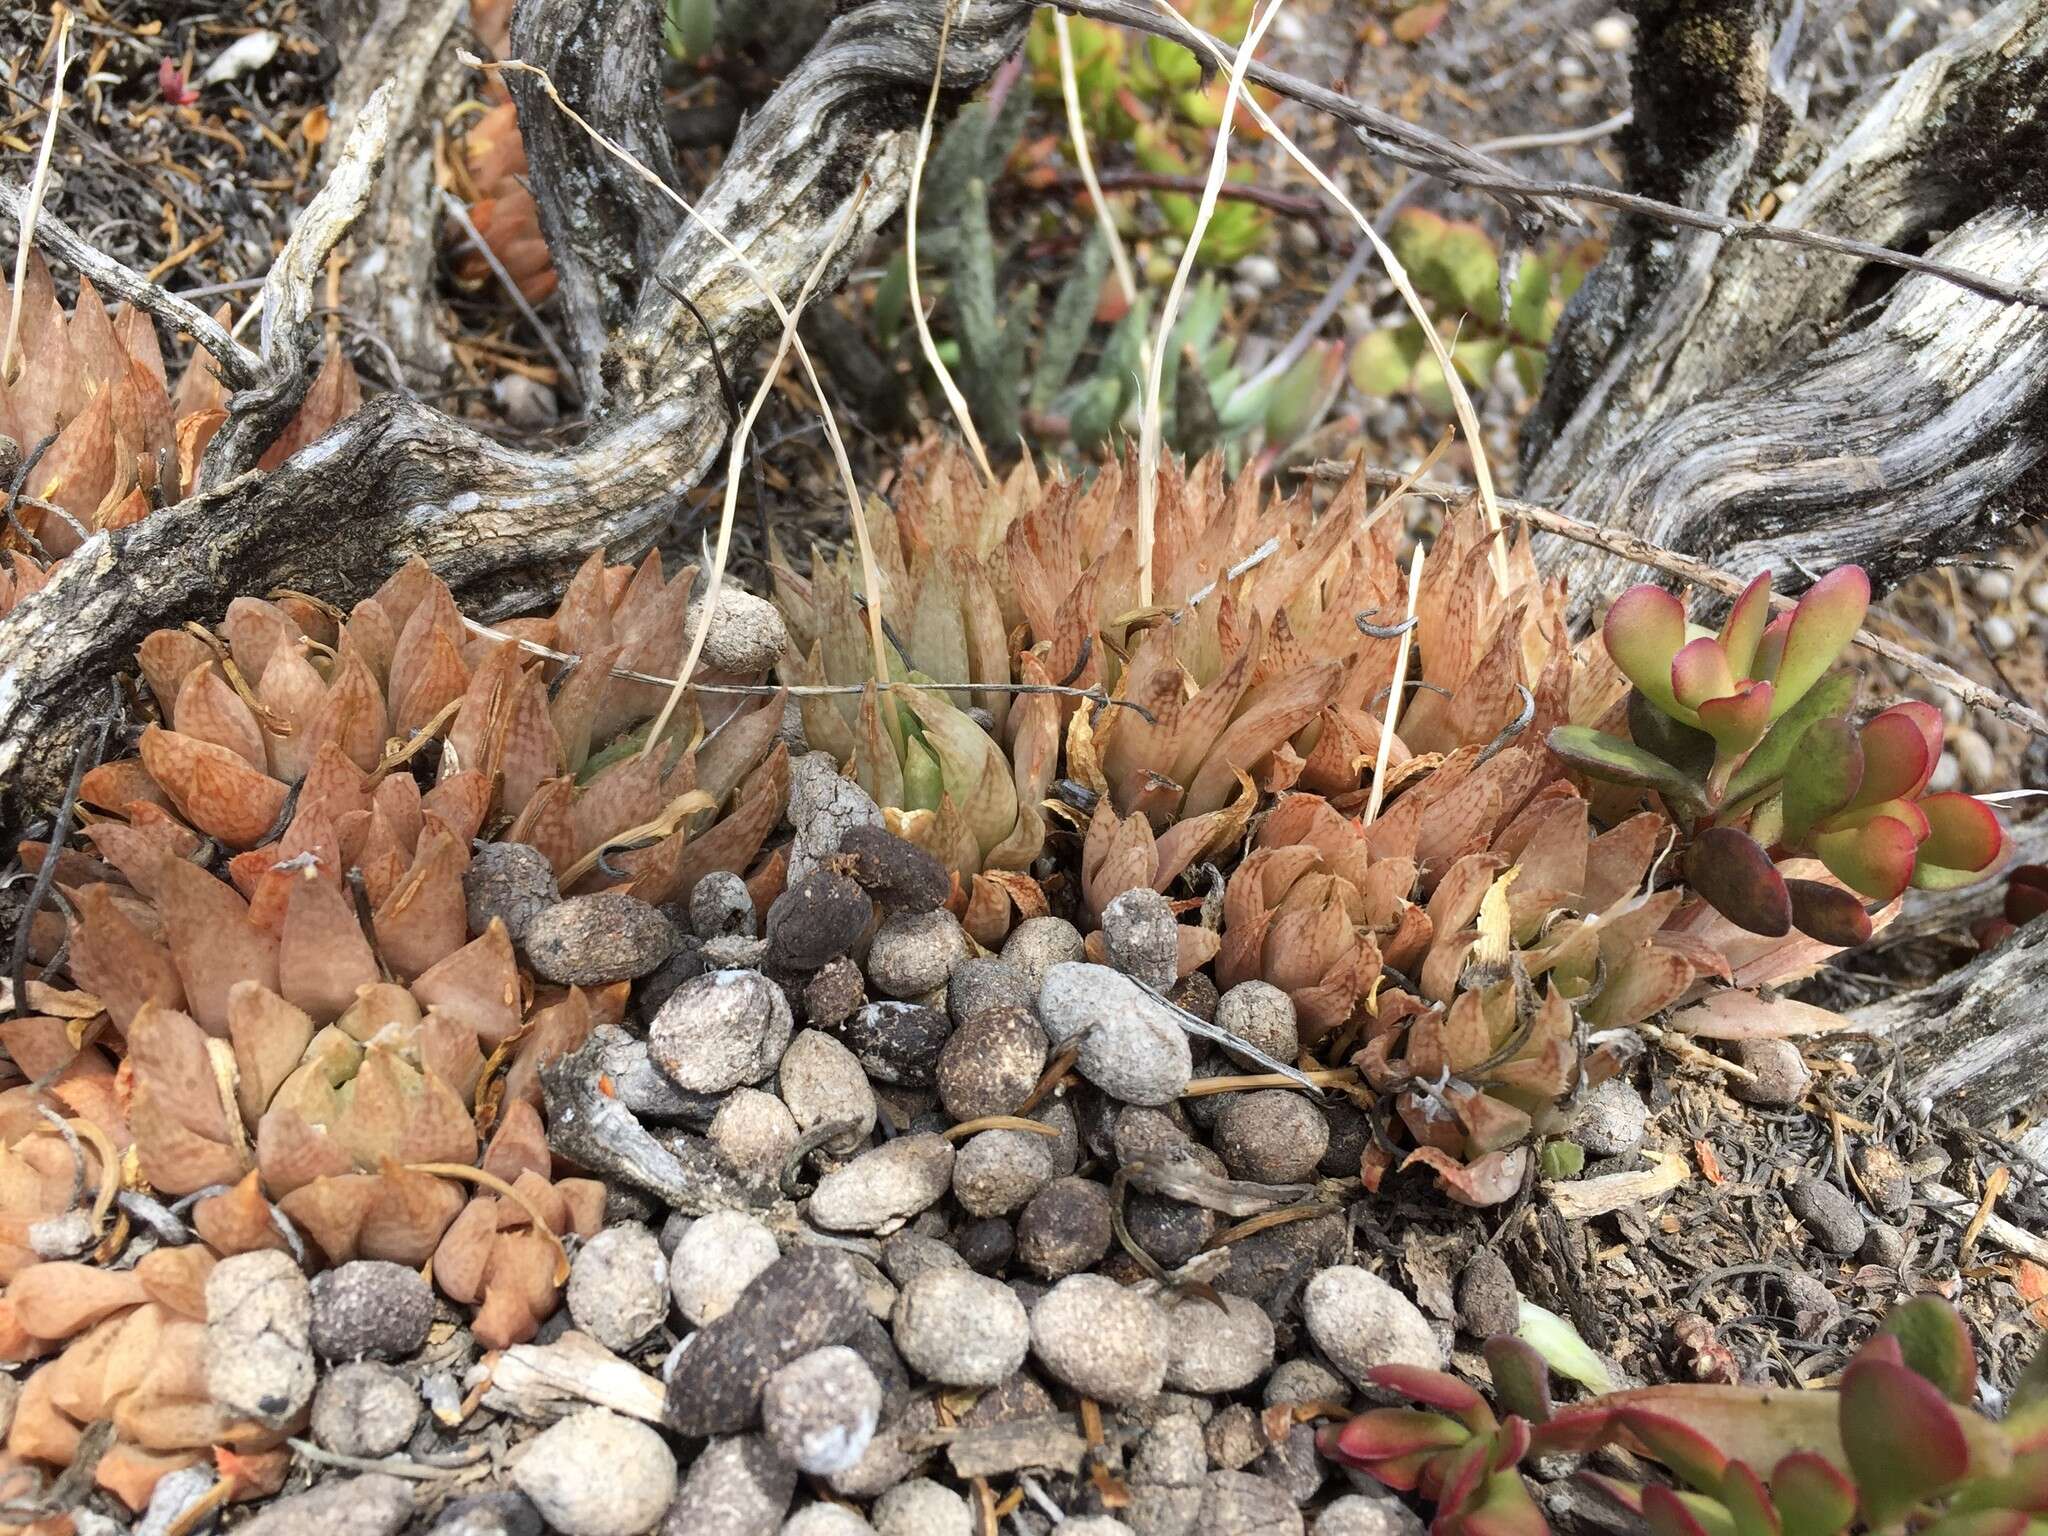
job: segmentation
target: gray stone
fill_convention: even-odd
[[[1394,1497],[1351,1494],[1334,1500],[1319,1514],[1312,1528],[1314,1536],[1424,1536],[1425,1528],[1420,1518]]]
[[[690,893],[688,910],[691,927],[696,937],[705,941],[725,937],[757,938],[757,916],[752,896],[743,878],[735,872],[720,870],[703,875]]]
[[[694,1221],[677,1242],[669,1263],[669,1289],[679,1311],[692,1326],[701,1327],[728,1313],[748,1286],[781,1257],[774,1234],[753,1216],[737,1211],[718,1211]]]
[[[1253,980],[1238,984],[1221,994],[1214,1022],[1217,1026],[1280,1061],[1293,1064],[1300,1049],[1297,1012],[1287,992],[1265,981]],[[1232,1058],[1244,1065],[1255,1065],[1255,1058],[1232,1051]]]
[[[818,1030],[804,1030],[794,1037],[782,1056],[776,1085],[801,1137],[835,1122],[847,1128],[824,1144],[825,1149],[845,1156],[862,1146],[874,1130],[877,1116],[877,1102],[865,1071],[853,1052],[839,1040]]]
[[[310,1338],[312,1298],[309,1281],[289,1255],[269,1249],[222,1258],[213,1268],[205,1282],[207,1387],[216,1403],[272,1429],[286,1429],[308,1405],[317,1382]]]
[[[1637,1089],[1623,1078],[1606,1079],[1582,1096],[1569,1133],[1591,1156],[1619,1156],[1633,1151],[1641,1144],[1650,1113]]]
[[[364,1361],[339,1365],[321,1382],[313,1397],[310,1423],[314,1439],[324,1448],[344,1455],[374,1459],[394,1453],[408,1442],[418,1422],[423,1406],[419,1392],[399,1371],[386,1364]]]
[[[942,907],[951,896],[952,876],[933,854],[877,826],[851,827],[839,841],[837,864],[878,901],[892,911],[922,912]]]
[[[690,1468],[662,1524],[663,1536],[775,1536],[794,1496],[798,1472],[758,1434],[716,1436],[707,1443]]]
[[[966,1501],[957,1493],[930,1479],[913,1479],[889,1491],[876,1501],[871,1513],[878,1536],[975,1536],[975,1519]]]
[[[1853,1156],[1860,1185],[1877,1209],[1888,1217],[1901,1218],[1907,1213],[1913,1197],[1913,1179],[1903,1161],[1887,1145],[1869,1144],[1859,1148]]]
[[[796,882],[839,851],[842,837],[856,825],[883,829],[884,816],[873,800],[851,779],[842,774],[837,763],[829,753],[813,752],[792,761],[787,817],[795,834],[790,851],[788,879]]]
[[[1802,1101],[1813,1080],[1796,1046],[1790,1040],[1763,1039],[1742,1041],[1736,1048],[1736,1062],[1754,1075],[1753,1079],[1733,1078],[1728,1084],[1729,1092],[1738,1100],[1762,1107],[1783,1108],[1794,1107]]]
[[[1211,1465],[1231,1471],[1239,1471],[1251,1465],[1266,1449],[1268,1444],[1260,1417],[1248,1404],[1232,1403],[1219,1410],[1205,1428],[1205,1445]]]
[[[1130,1525],[1109,1515],[1070,1517],[1052,1528],[1050,1536],[1136,1536]]]
[[[1872,1222],[1868,1227],[1858,1253],[1859,1258],[1866,1263],[1897,1270],[1904,1263],[1907,1252],[1906,1235],[1896,1226],[1882,1222]]]
[[[532,1502],[515,1489],[494,1489],[473,1496],[456,1500],[443,1509],[430,1530],[430,1536],[543,1536],[544,1524]]]
[[[722,1102],[720,1094],[689,1092],[676,1085],[654,1062],[645,1039],[616,1026],[601,1025],[592,1031],[591,1041],[598,1053],[598,1069],[611,1080],[612,1096],[642,1120],[655,1124],[686,1124],[700,1128],[710,1122]]]
[[[324,1272],[311,1282],[310,1344],[323,1360],[340,1361],[364,1358],[399,1359],[415,1354],[425,1342],[434,1316],[433,1290],[414,1268],[386,1261],[354,1260]]]
[[[842,1024],[839,1034],[869,1077],[878,1083],[915,1088],[929,1087],[934,1083],[937,1063],[953,1026],[944,1011],[917,1003],[890,1000],[868,1004],[858,1010]]]
[[[1026,1267],[1046,1280],[1055,1281],[1093,1267],[1107,1253],[1114,1236],[1112,1206],[1105,1186],[1090,1179],[1062,1176],[1035,1193],[1016,1222],[1016,1254]]]
[[[1315,1428],[1307,1424],[1296,1424],[1289,1427],[1284,1437],[1259,1456],[1251,1468],[1255,1473],[1285,1490],[1297,1506],[1305,1506],[1314,1499],[1323,1486],[1328,1465],[1317,1450]]]
[[[1218,1118],[1214,1135],[1216,1147],[1233,1176],[1254,1182],[1280,1184],[1312,1180],[1328,1143],[1329,1126],[1317,1107],[1295,1091],[1275,1088],[1231,1095],[1232,1101]]]
[[[1035,1003],[1037,986],[1021,971],[998,957],[974,956],[956,966],[947,982],[947,1011],[956,1027],[964,1025],[981,1013],[993,1009],[1023,1008],[1029,1010]]]
[[[1047,972],[1056,964],[1081,960],[1084,950],[1083,937],[1077,928],[1064,918],[1048,916],[1026,919],[1015,927],[1005,941],[1000,958],[1023,976],[1035,999]]]
[[[1459,1276],[1456,1293],[1458,1325],[1466,1332],[1481,1339],[1514,1334],[1519,1326],[1521,1294],[1505,1261],[1493,1248],[1481,1245],[1472,1255]]]
[[[1277,1364],[1263,1387],[1263,1400],[1267,1406],[1323,1402],[1345,1405],[1350,1397],[1350,1387],[1343,1379],[1320,1363],[1303,1355]]]
[[[1078,1392],[1113,1406],[1139,1402],[1156,1394],[1163,1386],[1173,1346],[1172,1331],[1165,1311],[1157,1303],[1099,1274],[1073,1275],[1055,1284],[1038,1302],[1031,1314],[1032,1348],[1042,1365],[1054,1376]]]
[[[1194,1529],[1198,1536],[1302,1536],[1305,1527],[1301,1513],[1286,1490],[1261,1477],[1239,1471],[1213,1471],[1206,1480],[1201,1508]]]
[[[643,1225],[628,1223],[605,1228],[584,1243],[574,1259],[566,1291],[566,1305],[576,1326],[618,1354],[629,1351],[662,1325],[669,1302],[668,1263],[653,1232]]]
[[[528,1442],[512,1466],[512,1478],[552,1528],[566,1536],[635,1536],[655,1528],[677,1493],[676,1459],[661,1435],[649,1426],[606,1409],[591,1407],[565,1417]]]
[[[884,920],[867,951],[866,970],[870,983],[883,994],[899,999],[918,999],[946,985],[954,968],[974,954],[973,945],[956,917],[943,909],[921,912],[895,912]]]
[[[1177,980],[1179,955],[1178,924],[1171,904],[1164,895],[1145,886],[1121,892],[1106,905],[1101,914],[1101,929],[1105,955],[1110,965],[1144,985],[1164,992]]]
[[[1176,1413],[1159,1419],[1140,1438],[1130,1466],[1129,1483],[1133,1499],[1125,1514],[1136,1536],[1186,1536],[1200,1512],[1208,1467],[1202,1424],[1190,1413]]]
[[[968,1266],[955,1249],[942,1241],[907,1229],[892,1235],[882,1243],[881,1264],[886,1274],[900,1287],[906,1286],[919,1275],[930,1269],[965,1270]]]
[[[649,1030],[649,1049],[654,1061],[680,1087],[691,1092],[714,1093],[760,1081],[774,1072],[793,1031],[793,1015],[781,990],[755,970],[718,970],[684,983],[665,1003]]]
[[[886,1420],[859,1463],[852,1470],[827,1478],[827,1486],[839,1497],[863,1500],[871,1499],[917,1474],[931,1461],[933,1450],[916,1448],[920,1437],[931,1434],[940,1425],[935,1399],[929,1392],[911,1396],[898,1413]]]
[[[781,1536],[875,1536],[874,1528],[856,1512],[842,1505],[821,1501],[807,1506],[790,1517],[783,1525]]]
[[[143,1514],[133,1527],[133,1536],[166,1536],[186,1510],[208,1494],[216,1479],[212,1468],[204,1464],[195,1464],[166,1474],[157,1480]],[[75,1536],[91,1536],[84,1527],[79,1527]],[[209,1517],[196,1528],[204,1530],[212,1523]]]
[[[658,909],[620,890],[569,897],[531,916],[521,946],[537,974],[558,984],[590,987],[641,977],[655,970],[675,951],[680,936],[674,926]]]
[[[1802,1177],[1786,1190],[1786,1204],[1825,1251],[1842,1256],[1855,1254],[1863,1242],[1867,1228],[1866,1220],[1851,1198],[1829,1181],[1808,1175]]]
[[[779,1188],[780,1176],[802,1137],[797,1121],[782,1099],[758,1089],[743,1087],[730,1091],[711,1122],[705,1135],[720,1157],[756,1194],[772,1198]]]
[[[1274,1362],[1275,1330],[1264,1309],[1243,1297],[1220,1292],[1224,1307],[1220,1315],[1213,1303],[1198,1297],[1183,1298],[1169,1311],[1172,1345],[1165,1385],[1185,1392],[1214,1394],[1239,1391],[1258,1379]]]
[[[1402,1364],[1442,1370],[1446,1363],[1443,1347],[1427,1320],[1411,1300],[1380,1277],[1358,1266],[1344,1265],[1326,1268],[1311,1279],[1303,1293],[1303,1315],[1311,1337],[1322,1354],[1357,1386],[1369,1385],[1368,1371],[1381,1365]]]
[[[850,1340],[868,1315],[861,1276],[846,1253],[822,1247],[799,1247],[783,1257],[753,1280],[730,1310],[698,1330],[675,1359],[669,1381],[664,1415],[670,1427],[686,1435],[731,1434],[753,1423],[763,1387],[777,1370],[808,1353]]]
[[[874,908],[863,888],[844,875],[820,867],[786,888],[772,903],[766,920],[767,961],[780,972],[809,973],[854,950],[866,933]]]
[[[957,1151],[952,1174],[952,1190],[959,1205],[971,1216],[981,1218],[1004,1215],[1021,1207],[1055,1178],[1053,1140],[1038,1133],[1007,1129],[990,1129],[971,1136]]]
[[[945,1194],[951,1180],[955,1156],[953,1146],[938,1135],[909,1134],[867,1151],[819,1180],[807,1209],[812,1222],[827,1230],[873,1232],[889,1229],[929,1207]]]
[[[936,1085],[942,1105],[955,1122],[965,1122],[993,1115],[1015,1114],[1029,1099],[1046,1067],[1049,1048],[1047,1035],[1028,1006],[1005,1003],[980,1009],[957,1026],[938,1055]]]
[[[882,1407],[882,1390],[873,1372],[858,1353],[842,1344],[810,1352],[784,1366],[767,1379],[762,1395],[762,1416],[766,1436],[779,1455],[805,1473],[822,1476],[848,1471],[859,1462],[876,1430]]]
[[[1343,1218],[1333,1215],[1286,1223],[1236,1240],[1230,1246],[1230,1261],[1215,1281],[1218,1286],[1263,1303],[1306,1272],[1330,1263],[1344,1248],[1346,1229]]]
[[[270,1503],[250,1519],[236,1527],[236,1536],[394,1536],[410,1519],[414,1509],[411,1487],[405,1480],[378,1472],[360,1476],[322,1481],[305,1492]]]
[[[950,1386],[993,1387],[1020,1368],[1032,1340],[1031,1322],[1016,1294],[1000,1282],[968,1270],[935,1266],[918,1273],[903,1286],[890,1320],[895,1346],[909,1367],[928,1379]]]
[[[514,945],[523,945],[530,922],[541,912],[562,900],[551,866],[544,855],[528,845],[510,842],[486,842],[474,849],[463,878],[469,933],[483,935],[493,917],[502,920]]]
[[[1054,1046],[1080,1038],[1077,1066],[1082,1075],[1112,1097],[1130,1104],[1161,1105],[1176,1099],[1192,1077],[1192,1056],[1188,1041],[1170,1007],[1123,974],[1106,967],[1068,961],[1048,969],[1040,990],[1038,1014]]]
[[[772,669],[787,648],[788,636],[781,615],[773,604],[730,583],[721,587],[702,656],[707,670],[749,675]],[[693,636],[703,621],[703,597],[693,600],[685,616],[685,630]]]
[[[867,1002],[865,979],[858,965],[848,958],[831,961],[806,983],[802,996],[805,1018],[810,1024],[822,1028],[838,1027]]]

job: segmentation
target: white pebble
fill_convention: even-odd
[[[1593,23],[1590,31],[1591,39],[1597,47],[1610,52],[1620,52],[1629,48],[1633,39],[1633,27],[1626,16],[1617,13],[1604,16]]]
[[[693,1223],[678,1242],[670,1261],[669,1289],[681,1314],[694,1326],[702,1326],[727,1313],[750,1282],[776,1262],[780,1252],[775,1237],[764,1224],[740,1211],[720,1211],[705,1216]]]

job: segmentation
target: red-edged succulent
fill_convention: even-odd
[[[2005,858],[2010,840],[1990,806],[1965,794],[1925,793],[1943,747],[1940,715],[1925,703],[1909,702],[1886,709],[1858,727],[1843,718],[1853,692],[1852,679],[1829,670],[1860,627],[1869,599],[1869,582],[1860,568],[1844,565],[1822,577],[1790,612],[1769,619],[1770,575],[1758,576],[1737,600],[1717,634],[1690,626],[1679,598],[1657,586],[1637,586],[1613,603],[1602,632],[1606,649],[1634,687],[1627,709],[1628,738],[1588,727],[1561,726],[1548,737],[1553,752],[1589,776],[1657,792],[1670,812],[1693,828],[1683,868],[1694,891],[1733,922],[1765,936],[1799,931],[1838,946],[1861,943],[1872,931],[1864,900],[1890,902],[1910,885],[1945,890],[1984,878]],[[1777,863],[1798,854],[1816,857],[1840,884],[1784,878]]]

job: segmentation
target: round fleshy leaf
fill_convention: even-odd
[[[1506,1412],[1538,1425],[1546,1423],[1552,1415],[1548,1364],[1534,1347],[1522,1340],[1508,1335],[1497,1335],[1485,1342],[1484,1353],[1490,1369],[1496,1399]]]
[[[1830,1461],[1814,1452],[1804,1451],[1790,1454],[1776,1464],[1769,1479],[1771,1493],[1783,1526],[1784,1536],[1839,1536],[1856,1514],[1855,1486]]]
[[[1702,702],[1697,709],[1701,725],[1713,738],[1724,757],[1731,758],[1748,751],[1762,739],[1769,725],[1774,685],[1768,682],[1752,682],[1739,685],[1734,693]]]
[[[1888,816],[1876,816],[1862,826],[1822,834],[1815,840],[1814,851],[1831,873],[1860,894],[1877,901],[1889,902],[1903,892],[1913,877],[1918,840],[1905,824]]]
[[[1683,645],[1674,656],[1671,665],[1671,685],[1673,693],[1680,703],[1695,709],[1708,700],[1724,698],[1735,691],[1735,678],[1719,640],[1712,636],[1702,636]]]
[[[2015,868],[2011,873],[2004,902],[2004,914],[2007,920],[2017,925],[2022,925],[2048,913],[2048,865],[2028,864]]]
[[[1713,1523],[1696,1501],[1662,1485],[1652,1484],[1642,1489],[1642,1510],[1644,1519],[1652,1536],[1732,1536],[1733,1523],[1724,1510],[1719,1512],[1721,1519]]]
[[[1508,1470],[1493,1473],[1466,1504],[1454,1528],[1467,1536],[1548,1536],[1549,1527],[1519,1472]]]
[[[1461,1416],[1484,1404],[1484,1398],[1471,1386],[1448,1373],[1427,1368],[1396,1364],[1373,1368],[1368,1374],[1375,1384],[1392,1390],[1434,1409]]]
[[[1842,719],[1822,719],[1810,727],[1786,766],[1784,798],[1784,840],[1795,844],[1803,840],[1812,827],[1828,819],[1853,801],[1864,777],[1863,749],[1856,729]]]
[[[1326,1457],[1367,1470],[1422,1452],[1434,1452],[1460,1446],[1471,1437],[1462,1425],[1442,1415],[1410,1409],[1391,1408],[1370,1410],[1326,1431],[1320,1443]]]
[[[1911,702],[1882,711],[1863,726],[1860,736],[1864,765],[1863,779],[1851,804],[1858,807],[1887,800],[1915,798],[1925,786],[1937,763],[1941,748],[1939,714],[1927,705]],[[1931,716],[1935,725],[1931,743],[1923,716]]]
[[[1733,1519],[1739,1536],[1784,1536],[1782,1519],[1762,1481],[1747,1463],[1731,1461],[1725,1469],[1719,1491],[1720,1500]]]
[[[1655,789],[1678,807],[1700,804],[1704,789],[1674,765],[1639,746],[1590,727],[1566,725],[1554,727],[1546,741],[1551,751],[1573,768],[1600,780]]]
[[[1603,628],[1603,640],[1615,664],[1649,698],[1668,713],[1680,714],[1682,709],[1673,692],[1671,674],[1673,659],[1686,641],[1685,609],[1677,597],[1656,585],[1642,584],[1625,591],[1609,609]]]
[[[1976,1355],[1969,1329],[1955,1309],[1937,1296],[1919,1296],[1893,1307],[1880,1325],[1881,1332],[1897,1339],[1904,1365],[1933,1383],[1953,1402],[1968,1405],[1975,1400],[1977,1383]]]
[[[1846,1369],[1841,1384],[1840,1421],[1845,1452],[1858,1488],[1865,1521],[1874,1528],[1886,1527],[1917,1505],[1959,1481],[1969,1472],[1969,1444],[1958,1416],[1937,1386],[1908,1367],[1864,1354]]]
[[[1823,576],[1800,600],[1785,634],[1782,651],[1772,678],[1779,690],[1773,713],[1781,716],[1827,672],[1860,628],[1871,598],[1868,578],[1860,567],[1845,564]]]
[[[1716,1492],[1728,1465],[1727,1457],[1702,1432],[1676,1419],[1651,1411],[1625,1408],[1620,1416],[1624,1425],[1646,1453],[1669,1468],[1694,1490]]]
[[[1852,948],[1867,942],[1872,935],[1872,924],[1863,904],[1853,893],[1821,881],[1787,880],[1786,885],[1791,897],[1793,926],[1800,932],[1823,943]]]
[[[1745,833],[1734,828],[1712,827],[1695,838],[1686,856],[1687,881],[1702,898],[1731,922],[1748,931],[1769,937],[1780,937],[1791,931],[1792,907],[1786,885],[1763,848]]]
[[[1924,797],[1918,803],[1929,824],[1929,834],[1917,851],[1927,878],[1916,868],[1915,883],[1937,889],[1969,883],[1991,873],[2009,850],[2010,836],[1992,808],[1982,801],[1960,793],[1944,793]]]
[[[1720,633],[1721,642],[1734,677],[1749,678],[1759,642],[1770,617],[1771,572],[1767,571],[1754,578],[1733,605]]]

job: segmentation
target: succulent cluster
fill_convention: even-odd
[[[1525,1342],[1499,1337],[1485,1350],[1501,1415],[1478,1391],[1450,1374],[1399,1365],[1373,1371],[1376,1383],[1415,1400],[1419,1408],[1374,1408],[1320,1433],[1323,1453],[1400,1491],[1418,1491],[1437,1507],[1433,1529],[1451,1536],[1539,1536],[1550,1529],[1519,1468],[1535,1458],[1621,1450],[1660,1465],[1675,1481],[1634,1483],[1583,1470],[1580,1475],[1657,1536],[1759,1536],[1909,1529],[1951,1535],[2035,1530],[2048,1509],[2048,1355],[2037,1355],[1998,1421],[1978,1413],[1975,1351],[1966,1326],[1948,1303],[1926,1295],[1898,1305],[1828,1390],[1760,1389],[1699,1384],[1639,1388],[1560,1407],[1552,1402],[1546,1364]]]
[[[226,394],[205,353],[197,352],[174,386],[169,379],[152,318],[122,302],[111,313],[88,278],[81,278],[74,306],[67,315],[40,252],[31,251],[19,298],[21,317],[14,378],[0,383],[0,494],[19,477],[21,493],[4,536],[10,568],[0,571],[0,614],[43,585],[56,563],[95,534],[132,525],[155,508],[177,502],[195,490],[202,456],[226,416]],[[353,367],[338,349],[330,348],[299,412],[262,457],[260,467],[273,468],[355,410],[362,396]],[[0,313],[14,303],[4,279],[0,279]]]
[[[1583,726],[1552,731],[1550,748],[1592,777],[1653,791],[1688,836],[1684,868],[1694,890],[1733,923],[1768,937],[1798,930],[1826,943],[1856,945],[1872,932],[1864,901],[1888,903],[1912,886],[1945,890],[1987,877],[2005,859],[2010,839],[1990,805],[1963,793],[1927,793],[1943,745],[1939,711],[1914,700],[1887,708],[1857,726],[1843,716],[1853,696],[1853,679],[1830,670],[1860,626],[1869,601],[1869,582],[1859,567],[1843,566],[1821,577],[1790,612],[1770,617],[1770,573],[1758,576],[1736,600],[1718,633],[1693,628],[1678,597],[1654,585],[1633,587],[1611,605],[1603,631],[1607,650],[1633,685],[1626,713],[1627,738]],[[1818,860],[1834,881],[1786,878],[1778,862],[1804,855]]]

